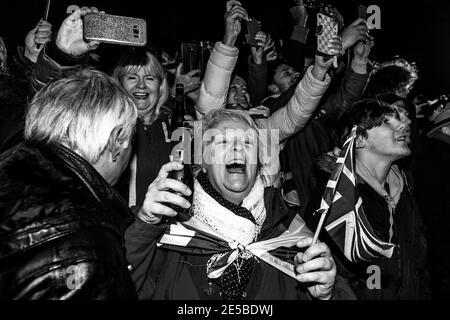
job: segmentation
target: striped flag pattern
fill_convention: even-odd
[[[160,248],[178,252],[183,254],[212,256],[209,261],[207,267],[207,274],[209,278],[217,278],[240,256],[254,256],[292,277],[295,278],[294,263],[294,258],[300,249],[296,247],[296,243],[304,237],[311,236],[311,232],[302,219],[296,216],[287,230],[281,234],[272,238],[250,244],[246,247],[236,242],[228,242],[222,238],[211,229],[207,231],[200,227],[193,217],[189,220],[182,223],[178,222],[170,225],[162,236],[157,245]]]
[[[356,190],[356,177],[354,167],[354,157],[353,153],[356,134],[356,125],[352,130],[351,135],[344,144],[342,151],[336,162],[336,166],[330,177],[323,195],[320,208],[315,212],[319,214],[327,215],[325,220],[325,228],[331,237],[342,251],[348,260],[353,262],[370,261],[383,256],[389,258],[392,256],[395,245],[391,243],[381,241],[375,234],[364,212],[362,201]]]

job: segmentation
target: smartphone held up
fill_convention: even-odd
[[[256,36],[259,31],[261,31],[261,22],[253,18],[248,18],[250,19],[246,22],[247,32],[245,36],[246,40],[246,42],[248,45],[257,47],[258,45],[258,41],[256,40]]]
[[[317,41],[317,51],[322,54],[327,55],[333,55],[332,50],[328,46],[329,42],[333,37],[338,35],[338,22],[334,18],[329,16],[322,13],[317,13],[317,27],[316,31]],[[336,69],[337,66],[337,58],[333,56],[333,64]]]
[[[145,46],[147,42],[147,30],[146,21],[142,19],[129,17],[105,14],[99,14],[89,13],[84,18],[84,36],[87,41],[97,41],[114,44],[134,46]]]

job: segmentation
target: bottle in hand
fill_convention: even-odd
[[[168,178],[177,180],[183,183],[193,191],[194,180],[192,170],[192,158],[192,154],[191,150],[186,150],[192,148],[192,138],[188,129],[184,125],[185,106],[184,99],[184,88],[182,84],[177,84],[176,89],[176,97],[175,110],[172,119],[172,139],[179,136],[179,139],[172,140],[173,146],[171,157],[171,161],[175,161],[183,164],[183,169],[170,172]],[[188,220],[188,213],[189,209],[182,208],[176,205],[168,204],[169,208],[170,207],[178,213],[177,220]],[[192,204],[192,193],[191,196],[187,197],[179,193],[175,193],[185,198]],[[177,133],[175,136],[174,133],[177,129]],[[185,141],[185,139],[189,139],[189,141]]]

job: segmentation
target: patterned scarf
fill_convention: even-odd
[[[206,174],[201,171],[197,177],[196,184],[194,188],[194,201],[192,211],[194,217],[211,227],[219,234],[231,242],[236,242],[243,245],[247,245],[255,241],[264,222],[266,215],[263,196],[264,192],[264,185],[260,178],[257,179],[254,186],[249,194],[244,200],[242,205],[236,205],[223,198],[221,194],[211,185]],[[212,281],[219,286],[223,298],[227,300],[241,299],[244,291],[251,277],[253,270],[253,255],[245,250],[241,250],[238,257],[220,276]],[[208,269],[225,254],[219,253],[212,256],[208,263]]]

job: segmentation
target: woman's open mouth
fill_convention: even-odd
[[[135,92],[134,94],[133,92],[133,97],[138,100],[144,100],[148,99],[149,95],[149,93]]]
[[[246,172],[246,167],[245,162],[241,161],[233,161],[225,166],[228,173],[232,173],[245,174]]]

